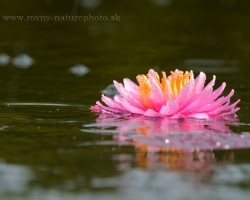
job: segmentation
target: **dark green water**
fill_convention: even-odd
[[[5,63],[0,60],[0,199],[145,199],[247,199],[250,195],[250,149],[234,150],[205,150],[193,153],[179,150],[173,150],[169,152],[148,152],[150,147],[123,142],[115,137],[120,133],[119,127],[127,126],[126,121],[121,124],[113,124],[106,132],[97,126],[97,131],[92,131],[90,124],[96,123],[97,115],[90,112],[89,107],[100,99],[101,93],[114,79],[120,81],[126,76],[134,80],[137,74],[145,73],[151,68],[168,72],[175,69],[189,70],[193,69],[196,76],[199,71],[205,71],[209,80],[216,74],[216,88],[224,81],[228,84],[224,94],[234,88],[236,93],[231,100],[241,99],[239,106],[241,110],[237,113],[239,122],[226,124],[223,130],[246,135],[250,134],[249,100],[250,96],[249,78],[250,50],[250,1],[224,0],[185,0],[91,1],[42,0],[38,1],[25,0],[21,1],[14,1],[1,0],[0,5],[0,52],[9,56]],[[67,16],[94,16],[115,17],[116,21],[65,21]],[[70,68],[78,64],[85,65],[90,71],[83,76],[79,77],[70,72]],[[27,21],[28,17],[36,16],[65,17],[64,22],[51,19],[47,22],[41,20]],[[16,65],[14,59],[20,54],[29,55],[34,61],[31,66],[18,60]],[[3,16],[25,16],[23,20],[6,20]],[[20,69],[24,65],[27,69]]]

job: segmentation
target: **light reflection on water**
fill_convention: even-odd
[[[182,62],[184,62],[184,66],[189,70],[193,70],[193,71],[198,73],[198,72],[202,71],[206,73],[232,73],[239,72],[241,69],[240,62],[236,60],[227,60],[209,59],[187,59]]]
[[[213,173],[210,173],[210,179],[205,181],[208,175],[200,174],[188,174],[171,171],[164,171],[160,170],[154,171],[146,171],[142,169],[136,168],[129,170],[117,176],[106,178],[93,178],[91,181],[92,188],[96,189],[96,190],[104,188],[116,188],[116,192],[102,191],[94,193],[89,191],[83,192],[74,192],[64,191],[52,188],[46,189],[35,187],[31,190],[27,190],[28,179],[31,179],[31,175],[27,176],[26,171],[13,179],[9,176],[9,178],[5,179],[9,187],[8,190],[12,193],[7,193],[5,189],[1,195],[6,199],[52,199],[70,199],[74,200],[83,199],[92,199],[111,200],[120,199],[128,200],[143,199],[147,200],[156,199],[165,199],[174,200],[178,199],[183,200],[217,199],[242,200],[248,199],[250,193],[249,191],[250,167],[249,163],[244,165],[230,165],[219,168],[213,168]],[[241,184],[245,186],[242,188],[237,186]],[[23,194],[20,196],[20,191]],[[17,166],[12,168],[18,168]]]
[[[9,164],[2,162],[0,162],[0,194],[18,193],[22,193],[26,191],[28,182],[33,178],[33,174],[31,170],[27,167],[13,164]]]

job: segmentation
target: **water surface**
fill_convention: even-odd
[[[249,11],[250,5],[248,1],[155,0],[141,1],[80,1],[52,0],[36,1],[26,0],[25,2],[13,1],[1,1],[0,38],[0,92],[1,96],[0,105],[0,197],[5,199],[157,199],[247,199],[250,195],[249,189],[250,165],[248,140],[250,132],[249,100],[250,96],[249,81],[249,52],[250,48],[249,31]],[[135,81],[135,76],[146,72],[151,68],[168,72],[177,68],[183,70],[193,70],[196,76],[200,70],[206,72],[208,81],[216,74],[216,89],[224,80],[227,84],[224,96],[232,89],[236,89],[232,102],[241,99],[237,120],[215,121],[206,122],[197,120],[164,121],[160,122],[155,119],[128,119],[127,115],[122,118],[105,118],[90,112],[89,107],[99,100],[102,91],[115,80],[121,81],[126,76]],[[2,16],[64,16],[68,15],[87,16],[120,16],[120,21],[90,21],[86,22],[76,21],[4,21]],[[231,149],[229,143],[213,143],[213,148],[206,143],[197,143],[197,134],[203,132],[211,139],[239,137],[239,147]],[[172,141],[180,141],[176,133],[181,134],[185,133],[190,134],[185,144],[187,148],[180,148],[177,143],[173,146],[169,146]],[[162,138],[158,135],[170,134],[171,138]]]

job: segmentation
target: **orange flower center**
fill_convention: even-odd
[[[192,74],[192,72],[185,71],[187,72],[183,73],[183,71],[178,71],[180,72],[176,73],[172,71],[171,72],[170,79],[170,83],[173,93],[173,94],[175,98],[179,92],[180,92],[183,87],[189,80],[189,79]]]
[[[172,94],[173,98],[175,98],[181,90],[186,83],[190,80],[190,76],[192,75],[192,72],[188,72],[186,71],[185,73],[182,71],[175,72],[171,71],[171,75],[167,78],[166,73],[162,71],[162,76],[161,80],[157,72],[155,72],[156,81],[160,88],[163,94]],[[136,77],[139,84],[139,89],[138,94],[139,92],[139,97],[143,105],[147,108],[153,108],[150,99],[150,95],[152,87],[149,81],[150,74],[147,74],[147,76],[143,75],[139,75]],[[165,96],[164,98],[166,102],[168,100]],[[168,91],[168,90],[172,90],[173,91]]]
[[[148,80],[148,79],[149,78],[144,75],[139,75],[136,77],[139,84],[139,97],[143,105],[147,108],[153,108],[151,103],[150,98],[151,86]]]

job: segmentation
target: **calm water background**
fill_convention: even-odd
[[[135,80],[136,74],[145,73],[152,67],[159,72],[163,70],[167,72],[176,69],[188,70],[193,69],[196,75],[200,71],[206,71],[209,81],[215,73],[217,77],[217,88],[223,81],[227,82],[226,94],[233,88],[236,92],[232,100],[241,99],[238,115],[239,121],[225,126],[234,133],[250,135],[249,99],[250,95],[249,79],[250,51],[250,1],[246,0],[148,0],[128,1],[80,0],[70,1],[62,0],[14,1],[1,0],[0,5],[0,51],[1,55],[0,66],[0,198],[6,199],[160,199],[246,199],[250,197],[250,149],[236,150],[207,150],[194,153],[177,150],[166,152],[151,152],[149,147],[119,141],[113,136],[119,134],[117,127],[129,125],[125,122],[117,125],[113,123],[105,134],[99,125],[95,124],[98,116],[90,112],[89,107],[100,99],[101,91],[115,80],[122,81],[123,76]],[[116,21],[53,21],[5,21],[2,16],[23,16],[29,16],[91,16],[119,16]],[[90,70],[84,75],[70,73],[70,68],[79,64],[86,66]],[[92,125],[96,126],[94,131],[85,131]],[[25,56],[18,60],[20,54]]]

